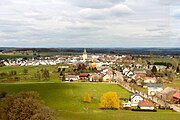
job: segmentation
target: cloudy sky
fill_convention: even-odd
[[[15,47],[180,47],[180,0],[0,0],[0,47],[14,46]]]

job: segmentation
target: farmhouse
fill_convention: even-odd
[[[180,104],[180,92],[176,92],[173,96],[173,102],[176,104]]]
[[[142,110],[154,110],[155,109],[154,105],[151,101],[147,100],[143,100],[138,103],[138,108],[140,108]]]
[[[80,73],[79,78],[82,80],[89,80],[89,76],[91,76],[87,73]]]
[[[133,93],[130,97],[131,106],[137,106],[139,102],[143,100],[142,96],[140,94],[136,93],[134,95]]]

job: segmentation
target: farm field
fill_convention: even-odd
[[[60,120],[106,120],[110,119],[115,120],[113,119],[132,120],[165,120],[177,120],[180,116],[180,114],[175,112],[169,111],[161,110],[157,112],[139,112],[124,110],[101,110],[99,106],[100,101],[100,97],[101,97],[103,93],[110,91],[117,92],[118,96],[124,98],[128,98],[131,93],[128,92],[122,88],[114,84],[98,83],[39,83],[33,84],[35,83],[30,83],[26,84],[26,83],[19,84],[15,83],[16,84],[0,84],[0,92],[4,91],[11,94],[16,93],[22,91],[37,91],[40,95],[40,96],[45,102],[48,106],[55,110]],[[86,92],[90,93],[93,98],[91,103],[83,103],[82,100],[82,95]]]
[[[36,57],[33,53],[24,54],[20,53],[14,53],[16,54],[12,53],[1,53],[0,51],[0,58],[5,59],[9,59],[22,58],[27,57],[25,58]],[[46,57],[56,55],[79,55],[83,53],[80,53],[76,52],[78,53],[72,52],[38,52],[38,55],[42,57]]]
[[[164,62],[171,63],[171,61],[172,61],[170,57],[153,57],[148,60],[152,63],[157,62]],[[180,63],[180,57],[178,57],[176,58],[178,63]]]

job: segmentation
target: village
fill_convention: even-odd
[[[62,79],[63,82],[102,82],[110,84],[117,84],[122,87],[126,89],[132,93],[132,95],[125,98],[119,98],[125,102],[121,102],[121,109],[142,110],[146,110],[155,111],[159,108],[164,109],[171,109],[180,112],[180,94],[179,87],[171,87],[167,85],[173,83],[174,76],[179,76],[179,66],[174,57],[171,58],[173,62],[172,61],[172,66],[166,65],[153,65],[144,60],[140,58],[135,59],[131,56],[127,55],[119,55],[121,56],[116,55],[96,54],[88,54],[85,48],[82,55],[68,56],[55,56],[34,58],[23,59],[23,58],[12,59],[2,60],[0,61],[6,66],[58,66],[57,71],[59,75],[59,79]],[[162,85],[166,83],[166,86]]]

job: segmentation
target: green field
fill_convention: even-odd
[[[0,73],[4,72],[8,73],[13,70],[16,70],[17,74],[12,76],[7,76],[1,77],[0,75],[0,80],[4,79],[6,80],[15,79],[13,78],[18,77],[18,80],[15,82],[41,82],[45,81],[42,77],[41,80],[38,80],[34,78],[34,74],[38,71],[41,71],[41,69],[45,69],[49,70],[50,75],[50,79],[49,80],[45,80],[51,82],[56,82],[60,81],[59,78],[59,73],[57,72],[58,66],[51,66],[47,65],[49,66],[8,66],[0,67]],[[26,68],[28,71],[29,72],[25,75],[23,72],[23,70]]]
[[[16,93],[22,91],[36,91],[41,94],[40,95],[47,105],[56,111],[58,115],[60,120],[106,120],[110,119],[114,120],[116,119],[121,120],[177,120],[180,116],[180,114],[175,112],[161,110],[155,113],[149,112],[136,112],[124,110],[101,110],[99,106],[100,100],[101,95],[106,92],[111,91],[117,92],[118,96],[123,98],[127,98],[131,94],[122,88],[114,84],[94,83],[40,83],[32,84],[34,83],[25,84],[21,83],[23,84],[0,84],[0,92],[4,91],[8,93]],[[93,99],[91,103],[83,103],[82,100],[82,96],[84,92],[88,92],[92,95]]]
[[[24,58],[24,57],[28,58],[33,57],[37,57],[32,53],[24,54],[20,53],[16,52],[18,53],[1,53],[0,51],[0,58],[5,59],[9,59],[20,58]],[[73,52],[38,52],[37,54],[42,57],[46,57],[56,55],[81,55],[82,53],[75,52],[77,53]]]
[[[173,60],[169,57],[153,57],[148,60],[152,63],[157,62],[164,62],[171,63],[172,61]],[[178,57],[176,58],[178,63],[180,63],[180,57]]]

